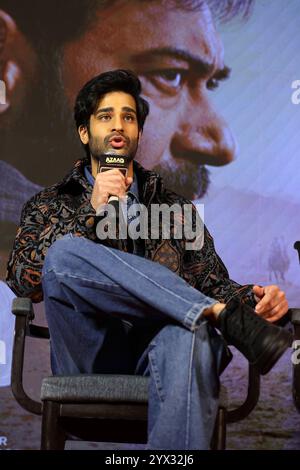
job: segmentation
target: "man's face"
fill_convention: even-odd
[[[155,169],[165,177],[167,185],[190,198],[202,193],[201,169],[203,174],[203,165],[223,165],[230,162],[234,157],[236,148],[234,139],[227,125],[214,109],[208,95],[226,75],[223,59],[223,49],[214,27],[208,6],[204,6],[200,11],[188,11],[175,7],[171,1],[168,7],[165,2],[137,2],[133,0],[126,2],[116,2],[110,7],[98,10],[94,20],[80,38],[64,46],[62,56],[62,80],[69,105],[73,104],[76,94],[83,84],[92,77],[104,71],[119,68],[131,69],[138,74],[142,82],[144,97],[149,101],[150,110],[136,158],[146,167]]]
[[[80,138],[83,143],[89,145],[92,160],[97,163],[97,159],[104,153],[111,153],[121,155],[127,155],[133,160],[137,150],[139,135],[135,99],[130,95],[120,91],[106,93],[99,101],[97,106],[89,121],[89,129],[81,126],[79,129]]]

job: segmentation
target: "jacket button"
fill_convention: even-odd
[[[87,219],[86,223],[86,227],[89,228],[91,228],[94,224],[94,217],[89,217],[91,218]]]

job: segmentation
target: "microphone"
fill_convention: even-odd
[[[297,250],[299,259],[299,264],[300,262],[300,241],[296,241],[294,244],[294,249]]]
[[[102,153],[98,158],[98,164],[97,173],[107,171],[115,168],[121,171],[125,177],[127,177],[129,165],[132,158],[127,155],[121,155],[110,153]],[[119,214],[119,197],[112,195],[108,199],[108,204],[110,204],[115,208],[116,216],[117,218]]]

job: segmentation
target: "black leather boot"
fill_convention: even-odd
[[[286,330],[271,323],[256,314],[252,308],[236,299],[233,299],[227,303],[225,308],[220,314],[218,318],[218,328],[226,341],[234,346],[248,359],[249,363],[256,367],[262,375],[268,373],[285,351],[292,344],[293,338],[291,334]]]

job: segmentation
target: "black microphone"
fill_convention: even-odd
[[[296,241],[294,244],[294,249],[297,250],[298,254],[299,262],[300,264],[300,241]]]
[[[102,153],[98,158],[98,164],[97,173],[107,171],[115,168],[121,171],[125,177],[127,177],[130,161],[133,159],[127,155],[121,155],[109,153]],[[119,214],[119,197],[112,195],[108,199],[108,204],[111,204],[115,208],[116,216],[117,218]]]

